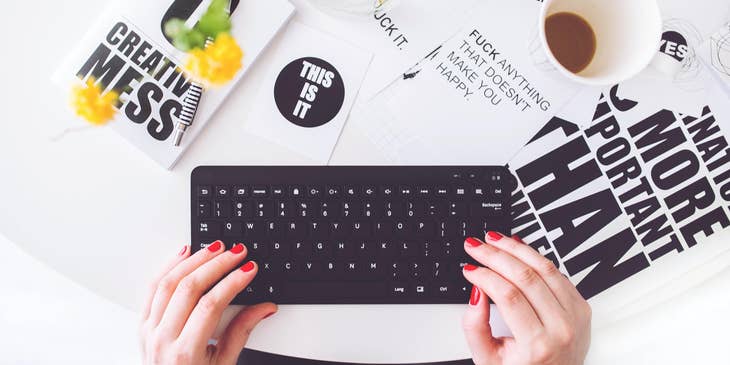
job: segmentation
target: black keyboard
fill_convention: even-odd
[[[493,230],[509,234],[509,173],[504,167],[364,166],[257,166],[200,166],[191,175],[191,197],[192,251],[198,251],[219,238],[229,248],[236,243],[245,243],[251,260],[258,262],[259,273],[252,283],[234,300],[234,304],[249,304],[268,301],[284,304],[389,304],[467,303],[471,287],[462,276],[461,268],[472,261],[462,249],[465,237],[483,237],[486,230]]]

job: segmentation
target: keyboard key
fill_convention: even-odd
[[[252,196],[258,198],[263,198],[268,197],[269,193],[269,191],[268,187],[264,186],[256,186],[252,187]]]
[[[219,218],[225,218],[230,216],[231,210],[231,205],[229,201],[215,201],[213,207],[213,213],[214,217]]]
[[[238,200],[234,204],[233,209],[233,216],[239,218],[249,218],[253,216],[251,202]]]
[[[285,189],[280,186],[275,186],[271,188],[271,192],[272,196],[276,198],[283,197],[285,193]]]
[[[198,204],[198,217],[201,218],[206,218],[211,216],[211,203],[208,201],[200,201]]]
[[[209,237],[220,237],[222,227],[220,222],[208,221],[201,221],[199,224],[198,231],[202,236]]]
[[[258,260],[264,259],[268,257],[268,248],[267,244],[260,242],[251,242],[246,245],[251,256],[250,258],[260,259]]]
[[[309,186],[307,189],[307,196],[311,198],[317,198],[321,196],[322,194],[322,188],[318,186]]]
[[[303,188],[300,186],[291,186],[289,190],[289,196],[292,197],[297,198],[302,196],[304,192]]]
[[[341,194],[341,189],[337,186],[328,186],[327,189],[327,196],[330,198],[339,198]]]
[[[312,249],[312,244],[309,242],[297,242],[293,244],[293,256],[296,258],[307,258],[311,257],[313,252]]]
[[[334,256],[339,259],[349,259],[355,257],[355,243],[351,242],[343,241],[337,241],[333,246]]]
[[[377,188],[374,186],[370,185],[363,187],[363,192],[366,197],[373,198],[377,195]]]
[[[211,191],[211,187],[207,185],[203,185],[198,187],[197,194],[199,198],[210,198],[212,195]]]
[[[216,198],[228,198],[230,194],[229,188],[226,186],[216,186],[215,190],[216,194]]]
[[[241,222],[227,222],[222,226],[224,227],[223,234],[226,237],[242,237],[243,235],[243,227]]]
[[[249,196],[249,188],[245,186],[237,185],[239,186],[234,186],[234,196],[240,198],[244,198]]]

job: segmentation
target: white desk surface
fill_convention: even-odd
[[[3,53],[0,74],[8,86],[0,91],[3,114],[0,135],[0,234],[5,236],[0,247],[0,273],[4,278],[0,291],[12,293],[0,302],[0,363],[42,363],[43,348],[59,352],[56,363],[94,363],[92,355],[79,361],[72,354],[85,351],[84,341],[109,348],[108,354],[127,359],[136,351],[136,333],[129,323],[135,317],[151,275],[189,239],[189,173],[195,166],[205,164],[306,164],[310,162],[278,147],[241,133],[253,99],[263,75],[256,70],[268,59],[265,55],[236,90],[235,102],[226,103],[172,172],[163,169],[108,129],[101,128],[69,135],[55,143],[50,138],[75,121],[66,108],[66,93],[49,83],[57,62],[106,4],[89,0],[70,1],[17,2],[0,12],[0,28],[6,34]],[[291,355],[364,362],[405,362],[446,360],[466,357],[468,353],[459,328],[463,306],[353,306],[349,307],[287,306],[258,329],[249,343],[254,348]],[[718,363],[730,357],[724,329],[730,322],[730,270],[730,254],[726,254],[647,298],[610,314],[614,324],[595,329],[588,364],[683,363],[705,359],[699,363]],[[355,128],[346,128],[333,156],[332,164],[385,164],[390,163]],[[112,348],[94,338],[109,335],[109,329],[119,329],[120,346]],[[34,349],[13,344],[34,342]]]

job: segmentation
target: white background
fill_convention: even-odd
[[[309,162],[293,153],[241,133],[263,74],[255,67],[212,121],[173,171],[164,170],[105,127],[66,136],[56,143],[49,138],[76,122],[66,109],[67,90],[58,90],[49,83],[54,67],[103,8],[104,1],[15,1],[0,12],[0,28],[4,36],[0,75],[6,86],[0,90],[0,126],[0,233],[6,237],[0,243],[0,364],[66,364],[133,363],[137,357],[136,314],[149,278],[170,255],[174,255],[189,238],[189,172],[199,164],[301,164]],[[285,353],[353,361],[422,361],[452,359],[466,355],[467,350],[460,333],[459,318],[463,307],[319,307],[286,307],[253,334],[251,347]],[[725,329],[730,322],[730,255],[725,254],[672,284],[646,296],[644,300],[602,316],[613,324],[595,330],[588,364],[725,363],[730,356]],[[355,129],[346,127],[332,160],[334,164],[380,164],[389,162]]]

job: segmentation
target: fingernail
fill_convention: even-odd
[[[244,245],[240,243],[239,243],[235,245],[230,249],[230,251],[231,253],[236,254],[240,254],[244,249]]]
[[[186,245],[179,251],[178,255],[181,256],[183,256],[187,251],[188,246]]]
[[[253,270],[255,266],[253,262],[254,261],[249,261],[243,265],[240,269],[244,272],[249,272]]]
[[[470,237],[466,239],[466,243],[473,247],[477,247],[482,245],[482,242],[472,237]]]
[[[473,271],[477,269],[477,266],[470,264],[468,264],[463,267],[463,269],[466,271]]]
[[[272,312],[270,313],[269,313],[262,318],[263,319],[265,319],[270,317],[277,312]]]
[[[512,237],[511,238],[521,243],[525,243],[524,242],[520,237],[516,235],[512,235]]]
[[[487,234],[488,239],[494,241],[498,241],[503,237],[502,234],[499,233],[494,231],[488,231]]]
[[[207,249],[211,252],[215,252],[217,251],[221,248],[222,244],[222,243],[219,239],[208,246]]]
[[[472,286],[469,302],[470,305],[475,306],[478,304],[480,297],[480,291],[476,286]]]

